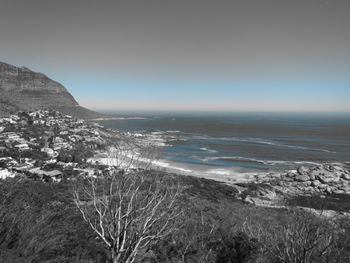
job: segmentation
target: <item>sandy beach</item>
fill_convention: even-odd
[[[266,171],[256,170],[237,167],[217,167],[209,165],[201,165],[197,164],[181,163],[170,160],[153,158],[142,157],[140,153],[134,150],[134,152],[127,150],[122,151],[111,148],[109,151],[95,155],[93,158],[88,159],[88,162],[120,167],[125,169],[132,168],[145,168],[179,174],[192,176],[214,180],[230,184],[256,181],[256,177],[262,177],[269,173]]]

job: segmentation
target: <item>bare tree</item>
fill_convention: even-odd
[[[123,262],[134,262],[136,258],[143,251],[149,247],[149,245],[166,236],[176,230],[176,218],[181,214],[181,210],[177,204],[182,188],[172,180],[165,180],[161,175],[146,175],[147,172],[139,172],[135,173],[117,173],[112,176],[101,178],[86,178],[80,182],[74,192],[74,200],[84,219],[108,249],[112,263]]]

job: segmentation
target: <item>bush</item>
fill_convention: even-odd
[[[105,262],[105,258],[103,249],[95,239],[92,233],[82,219],[80,215],[71,202],[71,193],[68,185],[47,184],[36,181],[18,181],[14,179],[0,182],[0,262],[83,262],[90,259],[94,262]]]

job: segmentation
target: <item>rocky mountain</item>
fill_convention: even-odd
[[[17,67],[6,63],[0,62],[0,116],[5,116],[21,110],[33,110],[41,108],[51,108],[73,116],[77,118],[90,119],[103,117],[104,115],[87,109],[83,107],[79,106],[78,102],[73,97],[64,86],[57,82],[52,80],[45,75],[41,73],[34,72],[24,67]]]

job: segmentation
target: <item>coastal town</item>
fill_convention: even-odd
[[[112,167],[106,165],[88,162],[89,158],[98,153],[105,152],[106,148],[111,146],[118,139],[118,135],[131,136],[130,134],[117,134],[117,132],[108,130],[96,123],[88,122],[74,118],[68,115],[64,115],[56,111],[43,109],[31,112],[23,112],[0,119],[0,179],[12,178],[16,176],[35,180],[41,180],[45,182],[59,182],[63,180],[71,180],[80,175],[91,176],[97,176],[102,174],[111,172]]]

